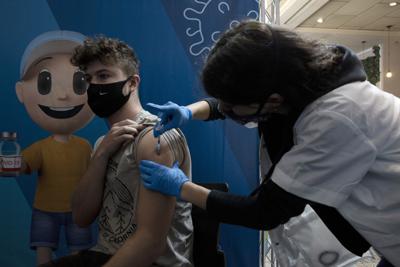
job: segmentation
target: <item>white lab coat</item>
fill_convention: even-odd
[[[277,164],[271,179],[283,189],[303,198],[322,203],[336,208],[339,212],[379,253],[396,266],[400,266],[400,101],[397,97],[385,92],[366,81],[347,84],[332,91],[318,99],[306,107],[294,125],[294,146],[282,158]]]
[[[305,267],[328,266],[338,266],[336,267],[352,266],[362,258],[350,252],[344,247],[340,243],[325,225],[311,207],[307,205],[303,213],[296,217],[291,218],[285,225],[281,225],[267,232],[271,241],[272,251],[280,267]],[[264,147],[264,140],[261,136],[259,160],[260,159],[260,173],[264,178],[271,164],[267,152]]]

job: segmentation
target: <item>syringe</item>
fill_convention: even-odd
[[[157,142],[155,150],[158,156],[159,154],[160,156],[161,150],[161,146],[160,142],[161,134],[157,137]],[[159,119],[157,123],[154,127],[154,129],[158,131],[162,129],[163,127],[163,125],[161,123],[161,119]]]

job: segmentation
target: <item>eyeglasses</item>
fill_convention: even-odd
[[[220,101],[218,104],[218,109],[220,113],[229,118],[243,125],[244,125],[250,122],[260,122],[267,121],[269,118],[271,114],[270,112],[261,113],[265,104],[266,103],[258,103],[259,107],[258,105],[256,112],[252,114],[241,115],[237,114],[233,111],[233,109],[235,105],[230,104]]]

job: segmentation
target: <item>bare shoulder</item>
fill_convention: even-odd
[[[151,160],[168,166],[172,166],[173,162],[173,154],[171,148],[166,139],[162,135],[160,138],[160,149],[158,154],[156,149],[158,142],[158,138],[153,137],[153,131],[151,127],[146,128],[137,141],[136,148],[136,157],[138,161],[143,160]]]
[[[191,179],[191,157],[188,145],[185,138],[183,134],[180,130],[173,129],[168,131],[164,133],[160,136],[160,154],[157,154],[156,147],[159,139],[154,137],[152,128],[146,128],[140,135],[136,142],[136,158],[139,163],[142,160],[151,160],[170,167],[176,162],[178,162],[179,166],[184,173]]]

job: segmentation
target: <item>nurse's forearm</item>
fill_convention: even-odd
[[[209,104],[205,101],[198,101],[200,102],[196,102],[187,106],[191,111],[192,113],[193,119],[200,120],[206,120],[209,118],[210,114],[210,108]]]
[[[203,209],[206,209],[207,201],[210,190],[198,185],[191,182],[187,182],[183,184],[181,191],[181,199],[182,199],[195,205]]]
[[[242,225],[248,227],[261,229],[265,227],[266,225],[263,219],[265,211],[259,209],[259,204],[254,198],[250,197],[238,196],[223,192],[217,191],[212,191],[191,182],[187,182],[182,185],[181,194],[181,199],[191,203],[207,211],[213,217],[217,220],[225,223]],[[274,222],[274,227],[278,224]]]
[[[274,228],[280,224],[286,223],[291,217],[296,216],[302,213],[306,205],[306,201],[285,191],[271,181],[262,185],[257,194],[248,196],[241,196],[215,190],[213,190],[207,195],[206,209],[209,215],[221,222],[226,223],[240,225],[256,229],[265,230],[269,230]]]
[[[246,196],[239,196],[215,190],[211,191],[210,190],[191,182],[187,182],[183,184],[181,192],[181,199],[189,202],[205,210],[216,220],[224,223],[240,225],[256,229],[268,230],[274,228],[278,225],[287,221],[292,216],[281,218],[284,212],[281,206],[273,201],[267,201],[270,203],[265,203],[264,200],[256,197]]]

